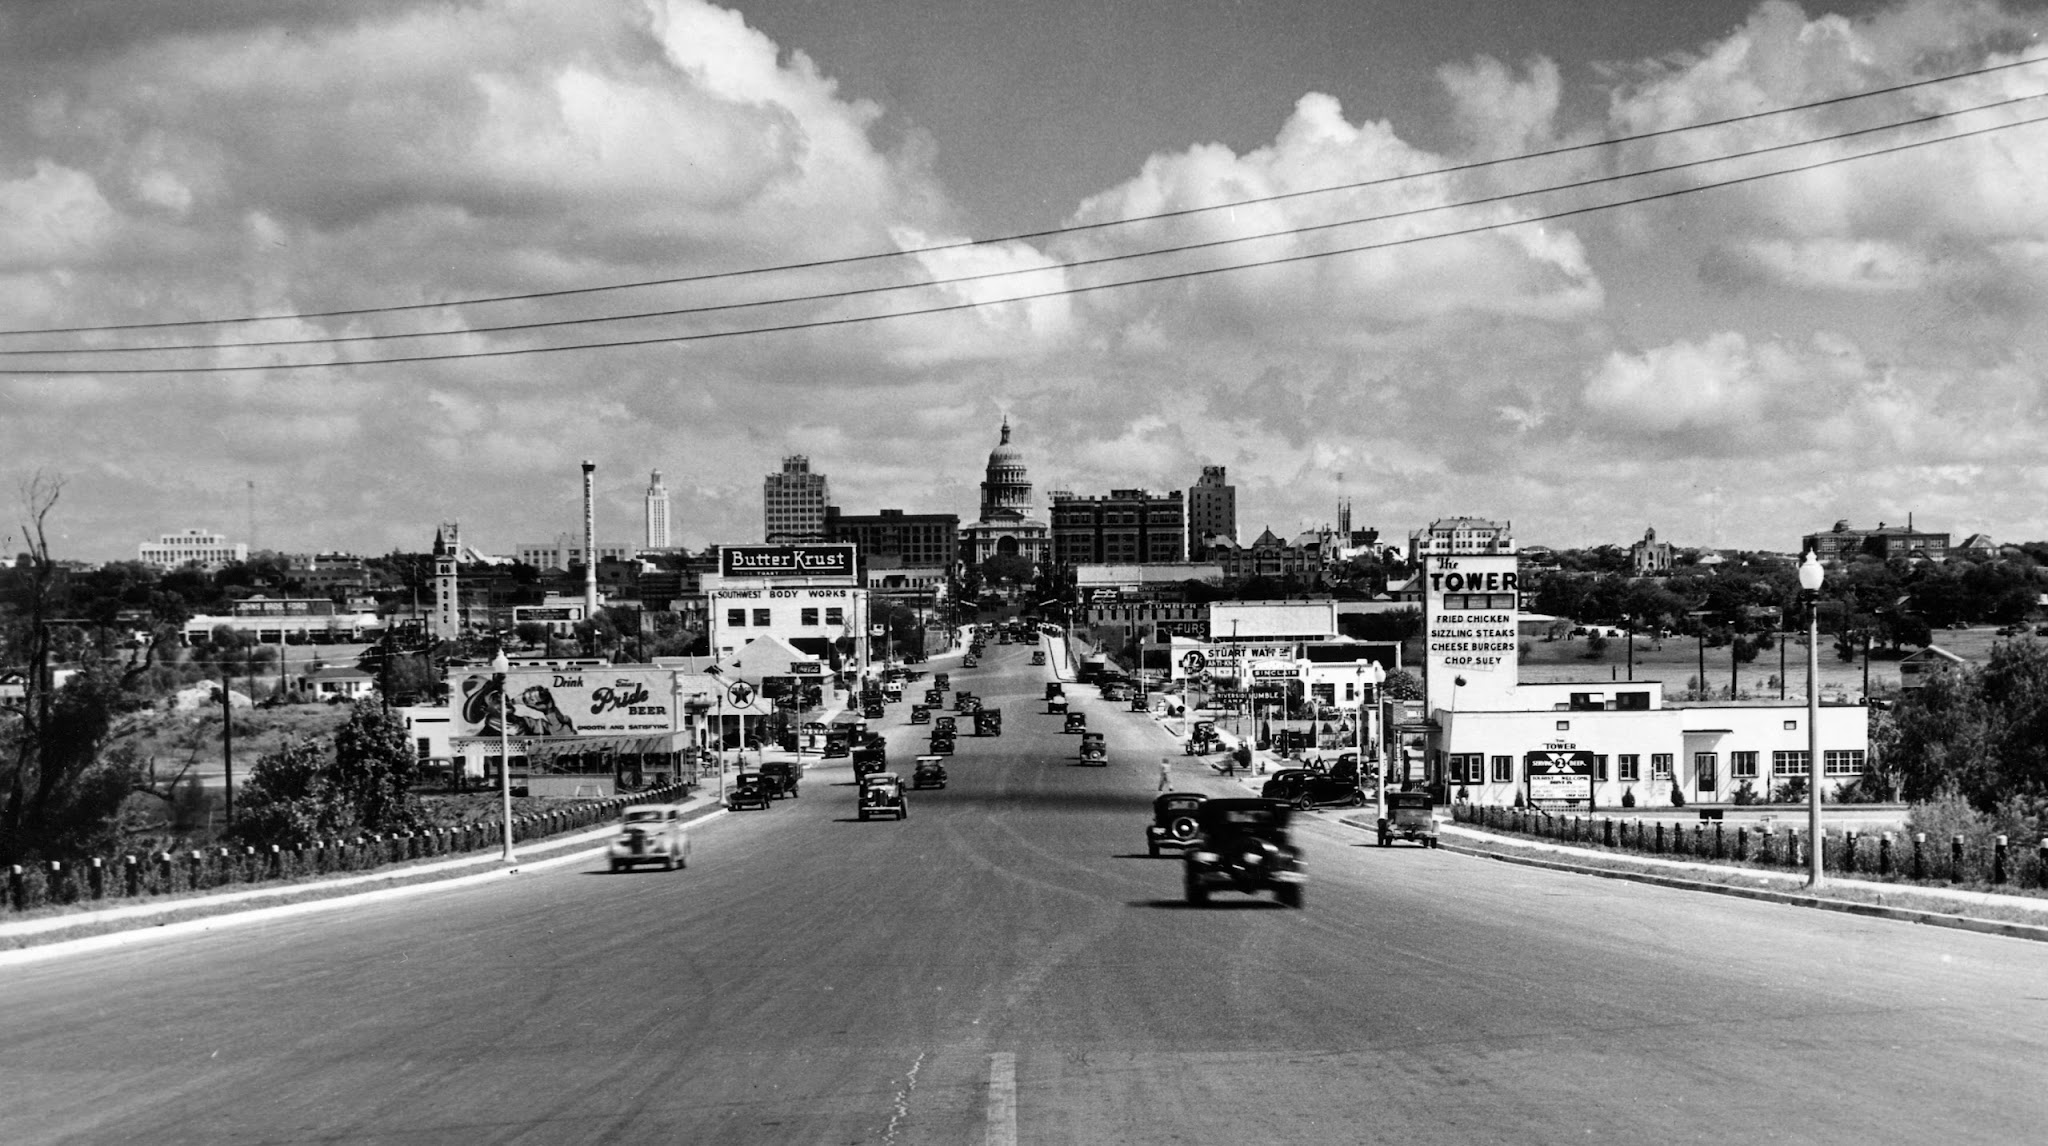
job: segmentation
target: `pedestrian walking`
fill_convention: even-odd
[[[1170,758],[1161,757],[1158,791],[1167,791],[1170,786]]]

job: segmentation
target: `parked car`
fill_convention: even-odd
[[[727,807],[730,812],[749,807],[757,807],[764,810],[770,808],[772,799],[768,784],[759,772],[740,772],[734,778],[733,785],[727,794]]]
[[[881,772],[869,775],[862,782],[858,790],[858,817],[862,821],[885,815],[901,820],[907,817],[907,801],[901,777],[893,772]]]
[[[687,866],[689,839],[682,820],[682,807],[672,804],[638,804],[627,806],[623,811],[620,829],[608,846],[609,867],[613,873],[642,864],[659,863],[665,871]]]
[[[1078,752],[1079,763],[1095,766],[1106,766],[1108,762],[1107,757],[1106,739],[1102,733],[1094,732],[1084,732]]]
[[[1325,805],[1359,806],[1365,801],[1355,766],[1345,774],[1300,768],[1288,768],[1275,773],[1262,785],[1261,796],[1267,799],[1286,802],[1299,811]]]
[[[921,789],[928,787],[945,788],[948,778],[942,757],[934,755],[917,757],[912,777],[912,788]]]
[[[800,773],[795,764],[789,761],[769,761],[761,764],[758,770],[772,798],[790,797],[795,799],[799,794]]]
[[[1283,906],[1301,908],[1305,878],[1300,855],[1288,831],[1292,811],[1287,805],[1273,800],[1246,798],[1219,798],[1207,800],[1196,812],[1197,831],[1195,840],[1184,849],[1184,883],[1186,898],[1191,905],[1205,904],[1213,891],[1224,890],[1255,894],[1270,890]]]
[[[1068,712],[1065,718],[1063,731],[1067,733],[1075,733],[1086,732],[1086,720],[1085,713]]]
[[[1163,848],[1183,849],[1192,843],[1197,833],[1197,813],[1208,797],[1191,793],[1169,792],[1157,796],[1153,803],[1153,822],[1147,826],[1146,835],[1149,855],[1157,857]]]
[[[1388,792],[1386,798],[1386,817],[1378,827],[1378,845],[1389,848],[1396,837],[1411,842],[1418,842],[1427,848],[1436,848],[1439,842],[1431,797],[1426,791]]]
[[[1185,746],[1185,755],[1202,755],[1219,749],[1222,745],[1213,720],[1197,720],[1192,725]]]

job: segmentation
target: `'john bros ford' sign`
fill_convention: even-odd
[[[1424,571],[1427,686],[1430,708],[1456,710],[1496,710],[1510,707],[1518,676],[1519,613],[1518,608],[1519,580],[1516,557],[1510,556],[1429,558]]]

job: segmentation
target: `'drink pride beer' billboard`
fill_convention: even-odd
[[[855,574],[855,547],[850,544],[802,544],[796,545],[725,546],[720,549],[720,574],[729,577],[839,577],[852,578]]]

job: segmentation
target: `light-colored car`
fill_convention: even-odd
[[[608,847],[610,870],[617,872],[641,864],[660,863],[665,871],[688,866],[689,838],[683,823],[681,806],[671,804],[641,804],[625,807],[619,832],[613,838]]]

